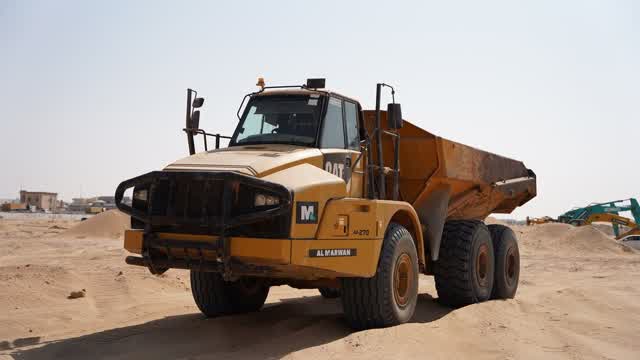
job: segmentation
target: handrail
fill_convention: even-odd
[[[215,137],[216,138],[215,145],[215,149],[219,149],[220,147],[220,139],[229,139],[229,141],[232,137],[219,134],[220,133],[214,134],[208,133],[202,129],[194,129],[184,128],[183,131],[194,134],[202,134],[204,143],[205,151],[208,151],[208,147],[207,136]]]

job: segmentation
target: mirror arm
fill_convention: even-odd
[[[399,190],[398,184],[399,182],[399,134],[396,132],[389,132],[382,129],[381,122],[381,113],[380,104],[382,88],[384,87],[391,88],[392,102],[395,106],[395,88],[391,85],[384,83],[378,83],[376,87],[375,127],[374,133],[375,137],[378,162],[377,168],[378,172],[378,185],[377,183],[378,198],[382,199],[386,199],[386,178],[383,170],[384,166],[382,146],[382,134],[391,135],[394,139],[394,171],[392,193],[392,199],[397,201]],[[387,121],[396,119],[390,119],[391,114],[387,112]]]
[[[186,118],[186,128],[190,129],[186,132],[188,139],[189,153],[191,155],[195,154],[195,150],[194,135],[190,128],[191,118],[193,112],[192,105],[192,93],[195,93],[197,97],[197,92],[191,89],[187,89],[187,95]]]
[[[375,126],[376,128],[374,132],[375,135],[378,165],[378,187],[377,191],[379,199],[386,199],[386,184],[384,171],[380,171],[384,168],[383,153],[382,145],[381,118],[381,111],[380,107],[381,95],[382,88],[384,84],[379,82],[376,87],[376,96],[375,119]]]
[[[392,101],[392,103],[396,104],[395,103],[395,90],[393,86],[385,83],[381,83],[380,85],[384,87],[387,87],[391,89]]]

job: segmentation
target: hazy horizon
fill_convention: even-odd
[[[639,196],[636,135],[640,133],[640,28],[637,21],[638,5],[631,1],[441,2],[322,2],[190,3],[113,1],[104,3],[9,1],[0,1],[0,131],[3,147],[0,198],[17,198],[19,190],[59,192],[61,198],[111,195],[120,181],[163,167],[188,153],[183,127],[186,87],[197,89],[206,99],[200,125],[210,132],[231,133],[236,124],[235,112],[244,94],[255,90],[256,77],[263,76],[268,84],[301,84],[309,77],[326,77],[328,88],[360,100],[365,108],[373,108],[376,82],[393,83],[405,118],[437,135],[522,161],[538,175],[538,197],[515,211],[512,217],[558,215],[574,206]]]

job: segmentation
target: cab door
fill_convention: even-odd
[[[358,104],[344,99],[343,106],[345,127],[346,145],[350,155],[351,161],[349,165],[351,175],[350,182],[348,185],[348,192],[351,197],[362,198],[364,189],[364,158],[362,155],[360,145],[359,117],[360,113]]]
[[[363,197],[363,160],[361,156],[358,126],[358,108],[357,103],[331,96],[329,100],[321,134],[320,147],[323,154],[323,166],[324,170],[342,178],[346,184],[349,197]]]

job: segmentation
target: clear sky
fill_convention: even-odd
[[[405,118],[441,136],[523,161],[538,174],[538,197],[515,213],[515,217],[557,215],[575,205],[640,195],[640,145],[640,3],[632,1],[313,1],[164,1],[38,1],[0,0],[0,198],[16,198],[20,189],[60,192],[62,198],[112,194],[120,181],[162,167],[188,153],[183,132],[186,87],[196,88],[207,98],[200,125],[210,131],[230,133],[236,124],[235,112],[243,94],[255,90],[256,77],[264,76],[268,84],[301,84],[308,77],[327,77],[327,87],[361,100],[365,108],[374,106],[375,83],[383,81],[395,85]]]

